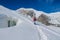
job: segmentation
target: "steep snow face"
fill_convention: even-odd
[[[40,40],[40,34],[33,23],[25,17],[16,13],[16,12],[10,10],[3,7],[1,8],[0,9],[0,13],[4,14],[8,16],[10,16],[14,18],[17,18],[18,20],[18,22],[16,26],[8,28],[4,28],[0,29],[0,39],[3,40]]]
[[[5,23],[4,27],[2,27],[2,28],[5,28],[5,27],[10,27],[10,24],[11,24],[12,27],[13,22],[15,22],[16,21],[17,24],[17,20],[19,19],[11,15],[11,13],[13,14],[13,13],[16,13],[13,10],[11,10],[0,5],[0,18],[3,18],[3,19],[0,19],[1,20],[2,20],[1,23]],[[5,19],[5,22],[2,21]],[[4,17],[5,14],[6,18]],[[9,21],[11,21],[10,23]],[[2,24],[1,26],[3,26]],[[2,14],[2,15],[1,14]],[[4,18],[3,17],[4,17]],[[7,25],[7,26],[6,26]],[[1,28],[1,27],[0,28]]]
[[[0,28],[4,28],[8,27],[8,17],[6,15],[2,14],[0,14]]]

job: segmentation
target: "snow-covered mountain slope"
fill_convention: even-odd
[[[21,14],[17,14],[21,11],[17,12],[19,11],[14,11],[6,8],[2,6],[0,6],[0,13],[3,14],[4,14],[15,19],[17,19],[17,25],[13,27],[5,28],[0,29],[0,39],[3,40],[60,40],[60,28],[58,27],[49,26],[45,25],[40,22],[39,21],[38,25],[34,25],[33,23],[28,17]],[[46,14],[46,13],[35,10],[34,11],[33,9],[34,13],[36,13],[37,19],[40,15],[41,17],[41,13],[42,14],[50,18],[50,19],[54,17],[52,17],[53,15],[50,16],[50,14]],[[27,12],[29,10],[28,8]],[[50,21],[49,19],[48,21]],[[31,10],[31,9],[30,8],[30,10]],[[55,18],[55,20],[56,20],[56,19]]]
[[[42,11],[38,11],[34,9],[30,8],[21,8],[17,10],[16,11],[16,12],[24,14],[22,13],[26,14],[32,12],[31,11],[36,14],[36,16],[37,20],[45,24],[49,25],[60,26],[60,12],[57,12],[48,14]],[[29,11],[30,11],[31,12],[29,12]]]
[[[48,27],[43,25],[44,26],[39,26],[40,30],[41,28],[42,30],[46,36],[47,36],[48,40],[60,40],[59,36],[60,38],[60,33],[55,31],[56,30],[53,30]],[[54,28],[53,27],[53,29],[54,29]]]
[[[41,36],[43,37],[41,38],[48,40],[60,40],[59,36],[60,38],[60,28],[58,27],[53,26],[55,25],[47,26],[45,25],[40,22],[41,23],[37,23],[40,25],[36,25],[38,30],[40,31],[41,32],[40,35],[42,32],[40,30],[44,31],[43,32],[43,34],[46,34]],[[35,14],[36,12],[37,18],[40,16],[42,15],[40,14],[46,15],[50,20],[47,21],[53,24],[59,24],[56,18],[56,16],[58,16],[58,13],[55,17],[55,14],[51,15],[53,14],[46,14],[43,12],[38,11],[34,10]],[[42,16],[42,18],[43,18],[43,17]],[[53,19],[53,17],[54,17],[54,18]],[[59,17],[57,17],[57,18],[58,18]],[[45,20],[44,19],[44,21],[45,21]],[[52,20],[53,20],[53,21],[52,22]],[[54,20],[55,20],[55,21],[54,22]],[[46,38],[46,36],[47,36],[47,37]]]
[[[38,11],[34,9],[30,8],[19,8],[21,9],[17,9],[16,12],[20,14],[27,15],[25,16],[30,16],[31,20],[33,20],[33,17],[35,14],[37,21],[44,23],[46,22],[47,25],[48,18],[47,14],[48,16],[48,14],[42,11]]]
[[[40,40],[40,33],[39,32],[33,23],[29,20],[23,16],[18,14],[15,12],[7,9],[3,7],[0,8],[0,13],[3,14],[10,16],[14,18],[17,18],[18,20],[18,21],[17,25],[13,27],[5,28],[0,29],[0,40]]]
[[[49,15],[51,19],[51,23],[55,24],[60,24],[60,12],[57,12],[53,13],[49,14]],[[57,23],[55,23],[55,22],[56,22]]]
[[[57,28],[52,26],[47,27],[46,25],[42,25],[41,23],[39,26],[37,26],[37,29],[41,32],[40,34],[42,33],[40,30],[42,30],[44,35],[41,35],[43,39],[42,40],[45,39],[45,40],[60,40],[60,30],[59,30],[60,28],[58,29],[58,27]],[[45,14],[44,12],[43,14],[47,15],[47,16],[49,16],[50,19],[52,18],[49,16],[50,14]],[[56,22],[55,20],[54,22]],[[37,13],[37,12],[35,11]],[[42,14],[42,13],[41,13]],[[49,20],[50,21],[50,20]]]
[[[16,10],[16,12],[21,13],[26,13],[24,14],[29,13],[32,12],[31,11],[36,14],[37,19],[41,14],[46,14],[46,13],[42,11],[38,11],[32,8],[20,8]],[[29,11],[30,11],[30,12],[29,12]]]

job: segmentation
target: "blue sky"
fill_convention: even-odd
[[[0,0],[0,5],[2,5],[10,9],[15,10],[22,7],[27,8],[33,8],[37,10],[43,11],[48,13],[53,12],[60,11],[60,0]]]

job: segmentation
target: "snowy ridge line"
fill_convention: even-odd
[[[30,20],[29,20],[27,18],[26,19],[24,17],[23,18],[21,14],[20,15],[16,11],[13,11],[6,8],[4,7],[2,7],[0,13],[5,14],[5,15],[11,16],[11,17],[16,17],[20,19],[20,18],[26,21],[26,20],[31,23]],[[1,11],[4,11],[4,12],[1,12]],[[5,11],[4,10],[5,10]],[[7,13],[6,13],[7,12]]]
[[[30,22],[32,21],[27,18],[24,18],[27,16],[21,15],[23,14],[17,14],[17,17],[19,15],[19,18],[22,17],[20,18],[26,21],[27,19],[28,22],[33,24],[33,22]],[[24,16],[25,17],[23,17],[23,16]]]
[[[45,26],[43,24],[43,26],[39,28],[44,29],[60,37],[60,34],[52,30],[51,30]]]
[[[36,24],[36,27],[40,34],[41,38],[41,40],[48,40],[47,36],[45,35],[41,28],[40,29],[38,25],[38,28]]]
[[[26,18],[25,20],[25,16],[23,17],[24,16],[20,14],[20,16],[18,13],[12,12],[14,13],[8,13],[10,14],[6,13],[5,14],[13,17],[14,15],[14,17],[17,16],[20,20],[20,18],[25,21],[27,20],[29,22],[33,24],[31,21]]]
[[[28,19],[33,22],[31,18],[28,17],[29,15],[18,14]]]

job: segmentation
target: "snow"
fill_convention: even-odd
[[[60,40],[60,28],[59,27],[56,27],[51,25],[50,26],[47,26],[41,23],[41,22],[37,22],[37,25],[34,25],[33,22],[30,19],[30,18],[21,14],[18,14],[18,12],[17,11],[14,11],[4,7],[3,6],[0,6],[0,12],[1,14],[4,14],[10,17],[12,17],[12,18],[17,19],[17,25],[13,27],[8,27],[8,28],[0,28],[0,40]],[[53,22],[56,22],[56,23],[53,24],[58,24],[58,20],[56,19],[57,17],[60,17],[60,16],[56,15],[56,16],[54,16],[55,14],[53,15],[52,14],[47,14],[41,11],[34,10],[35,13],[35,12],[38,19],[38,16],[43,13],[43,14],[45,14],[49,16],[49,18],[51,18],[51,20],[53,20],[53,19],[56,20],[56,21],[52,21],[52,24]],[[53,16],[55,17],[53,18]],[[29,9],[28,9],[29,10]],[[32,9],[31,9],[32,10]],[[37,14],[38,13],[38,14]],[[57,16],[57,17],[56,16]],[[55,18],[56,17],[56,18]],[[49,20],[50,21],[50,20]],[[57,22],[56,21],[57,21]]]
[[[60,37],[59,39],[60,35],[57,31],[56,33],[54,29],[54,31],[48,27],[44,25],[40,25],[38,26],[40,30],[41,29],[44,33],[46,37],[47,35],[47,40],[60,40]],[[44,36],[43,35],[43,37],[44,37]]]
[[[6,15],[2,14],[0,14],[0,28],[3,28],[8,27],[8,19]]]
[[[32,8],[20,8],[15,11],[19,13],[23,11],[24,11],[24,10],[28,12],[28,11],[32,11],[36,14],[36,18],[37,18],[42,14],[46,14],[46,13],[42,11],[38,11]]]
[[[15,27],[8,28],[2,29],[0,29],[0,39],[3,40],[39,40],[38,32],[36,28],[34,27],[35,26],[27,22],[24,22],[19,25]]]
[[[54,20],[49,21],[49,23],[56,24],[60,24],[58,21],[53,19]]]
[[[60,24],[60,12],[54,12],[56,13],[52,13],[47,16],[49,16],[51,20],[50,23],[55,24]]]
[[[0,11],[0,13],[5,14],[5,15],[11,16],[15,18],[18,18],[19,21],[19,23],[17,23],[17,25],[13,27],[10,27],[10,28],[2,28],[2,29],[0,29],[0,38],[1,40],[40,40],[39,38],[40,38],[38,34],[39,34],[38,30],[36,29],[35,25],[30,21],[29,20],[21,15],[20,15],[14,12],[12,12],[9,10],[3,8]],[[21,20],[22,22],[20,22]],[[5,10],[5,11],[4,10]],[[2,11],[2,12],[1,11]],[[3,12],[4,11],[4,12]]]

